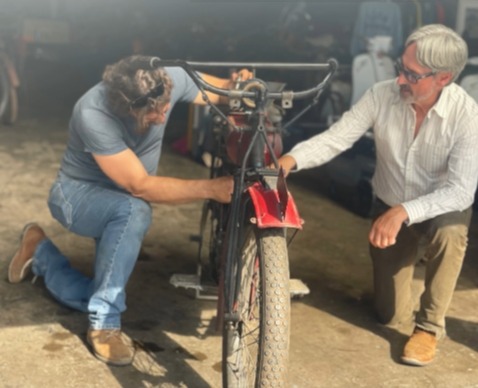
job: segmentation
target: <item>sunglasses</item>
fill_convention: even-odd
[[[403,74],[403,75],[408,82],[412,84],[416,84],[419,80],[432,76],[436,74],[436,72],[431,72],[424,74],[418,74],[409,70],[405,69],[403,65],[402,61],[400,58],[396,60],[395,64],[395,68],[398,74]]]
[[[130,106],[132,109],[136,109],[144,107],[148,104],[149,100],[150,99],[154,99],[160,97],[164,92],[164,85],[162,82],[152,89],[145,95],[139,97],[130,102]]]

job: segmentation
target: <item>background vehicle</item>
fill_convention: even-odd
[[[288,229],[302,229],[302,222],[293,199],[288,190],[283,172],[278,165],[277,158],[282,150],[283,115],[295,99],[316,99],[329,82],[337,67],[336,60],[321,64],[265,63],[212,63],[156,60],[159,66],[179,66],[185,69],[201,90],[229,97],[229,107],[225,112],[208,102],[214,114],[212,121],[211,178],[232,174],[235,184],[231,204],[225,205],[210,201],[204,203],[200,229],[198,271],[194,276],[177,275],[170,280],[174,285],[204,290],[204,255],[209,269],[209,280],[218,287],[218,321],[223,333],[223,383],[225,387],[287,386],[290,319],[290,296],[308,293],[307,287],[297,280],[290,282],[288,252],[287,247],[294,235],[288,237]],[[202,67],[305,70],[321,71],[323,81],[312,88],[300,91],[286,91],[282,83],[269,83],[257,78],[238,84],[236,89],[229,90],[219,89],[205,83],[194,70]],[[303,110],[288,122],[293,122],[305,111]]]
[[[16,69],[14,63],[12,53],[12,37],[9,24],[2,24],[2,28],[0,28],[0,121],[5,124],[10,125],[16,121],[18,116],[18,88],[20,84]],[[5,18],[0,15],[0,21],[3,22]]]

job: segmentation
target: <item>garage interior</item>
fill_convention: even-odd
[[[361,0],[310,1],[170,0],[82,0],[0,0],[0,36],[3,51],[12,60],[18,79],[18,116],[14,123],[0,125],[0,329],[0,387],[169,387],[220,387],[221,335],[215,331],[215,302],[194,299],[193,293],[168,284],[171,274],[194,272],[197,246],[191,238],[198,232],[201,203],[171,207],[154,205],[154,220],[128,289],[128,309],[124,317],[124,329],[138,345],[138,356],[132,366],[124,368],[108,367],[92,357],[84,340],[86,329],[86,316],[58,305],[47,293],[41,281],[11,285],[6,281],[7,267],[24,223],[37,220],[77,267],[91,272],[93,243],[67,232],[50,216],[46,203],[49,187],[54,180],[66,141],[69,114],[76,100],[100,79],[104,66],[130,54],[158,55],[162,58],[201,61],[324,62],[333,56],[340,64],[335,86],[345,95],[337,111],[323,100],[284,137],[286,148],[326,128],[332,117],[350,105],[353,61],[359,49],[352,47]],[[354,177],[343,175],[357,165],[357,158],[373,165],[373,144],[364,139],[347,157],[332,164],[290,176],[289,187],[306,222],[290,247],[291,275],[305,281],[312,293],[292,303],[291,387],[478,387],[478,262],[478,227],[475,212],[470,231],[468,253],[447,320],[448,336],[440,345],[436,362],[425,368],[412,368],[399,364],[400,352],[409,332],[382,327],[373,318],[371,302],[371,264],[368,254],[367,235],[370,222],[368,209],[359,197]],[[471,56],[478,56],[478,0],[382,0],[399,8],[401,33],[404,38],[418,25],[440,22],[466,35]],[[208,177],[208,169],[203,165],[189,106],[177,106],[168,127],[165,149],[158,173],[183,177]],[[305,86],[317,80],[317,74],[260,73],[267,80],[286,82],[290,88]],[[416,289],[420,291],[423,267],[416,268]],[[478,66],[471,64],[464,74],[478,74]]]

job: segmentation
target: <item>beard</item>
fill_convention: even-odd
[[[399,91],[401,99],[406,103],[411,103],[415,100],[413,92],[410,87],[409,85],[400,85],[399,87]]]
[[[406,85],[400,85],[400,91],[399,89],[401,99],[406,103],[419,103],[419,102],[428,100],[431,96],[435,94],[437,91],[435,87],[431,87],[424,93],[426,94],[421,94],[417,95],[411,88],[409,85],[405,84]]]

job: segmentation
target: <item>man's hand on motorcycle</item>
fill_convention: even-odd
[[[294,158],[292,156],[288,155],[284,155],[278,159],[279,166],[282,167],[284,174],[285,177],[287,177],[291,170],[296,166],[296,162]],[[275,164],[271,164],[270,166],[269,164],[269,168],[276,168]]]
[[[374,246],[378,248],[386,248],[395,244],[396,242],[396,238],[404,222],[408,219],[408,215],[405,209],[402,205],[398,205],[391,208],[375,220],[369,234],[369,242]]]
[[[237,82],[241,82],[254,78],[254,74],[249,70],[245,68],[235,72],[231,73],[230,79],[230,83],[231,87],[229,88],[234,88]]]
[[[234,181],[232,176],[224,176],[217,178],[213,179],[210,181],[212,193],[211,199],[223,203],[229,203],[231,202],[234,186]]]

